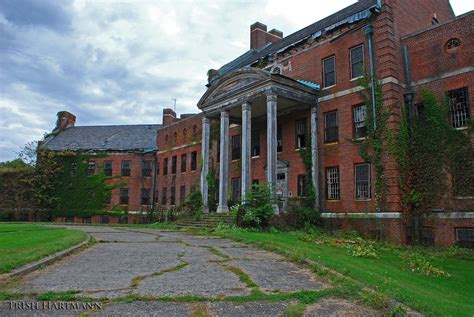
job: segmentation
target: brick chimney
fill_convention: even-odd
[[[165,108],[164,110],[163,108],[163,116],[162,120],[163,126],[167,126],[179,120],[176,116],[176,112],[169,108]]]
[[[73,114],[67,111],[61,111],[57,113],[57,117],[56,126],[54,130],[52,131],[55,133],[66,129],[70,127],[74,127],[76,122],[76,116]]]
[[[283,38],[283,32],[276,29],[273,29],[267,32],[267,27],[264,23],[256,22],[250,26],[250,49],[256,49],[260,48],[264,46],[268,43],[273,43]]]

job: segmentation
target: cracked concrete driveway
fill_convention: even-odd
[[[103,309],[97,312],[88,312],[92,315],[140,315],[175,316],[192,315],[196,310],[203,310],[207,315],[224,316],[274,316],[283,314],[291,301],[277,302],[253,301],[242,303],[233,303],[220,300],[233,296],[246,296],[256,289],[268,294],[294,292],[306,290],[319,291],[331,286],[318,279],[308,270],[294,265],[278,255],[226,239],[150,229],[89,226],[65,226],[68,228],[82,230],[92,235],[98,243],[43,269],[30,274],[23,279],[21,289],[25,293],[37,293],[75,291],[78,297],[85,297],[99,300],[104,303]],[[199,304],[178,302],[185,296],[199,296]],[[322,315],[329,316],[338,311],[331,301],[331,306],[327,309],[318,306],[319,312],[330,312]],[[14,315],[14,311],[8,310],[4,301],[0,306],[0,315]],[[126,298],[136,298],[141,299],[131,303],[117,302]],[[73,315],[81,313],[80,311],[69,311],[68,314]],[[41,311],[35,311],[36,315],[41,315]]]

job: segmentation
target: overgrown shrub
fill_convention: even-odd
[[[408,270],[413,271],[411,272],[422,274],[427,276],[446,277],[450,277],[450,274],[441,269],[434,266],[430,263],[427,257],[417,252],[411,252],[407,254],[400,257],[405,261],[406,265],[407,263]]]
[[[274,203],[270,190],[268,187],[253,186],[252,191],[245,196],[242,204],[235,207],[238,219],[240,214],[241,220],[241,225],[245,227],[257,227],[262,228],[268,226],[270,220],[274,215],[273,203]]]

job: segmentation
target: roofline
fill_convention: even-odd
[[[154,123],[156,124],[137,124],[113,125],[82,125],[78,126],[78,125],[64,129],[66,130],[71,128],[90,127],[136,127],[155,126],[163,126],[163,124],[158,124]]]
[[[418,35],[436,28],[441,27],[454,21],[462,19],[472,15],[474,15],[474,10],[470,11],[443,22],[433,25],[429,26],[419,30],[412,33],[407,34],[401,37],[402,40]]]

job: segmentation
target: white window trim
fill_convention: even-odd
[[[331,88],[337,85],[337,79],[336,62],[336,55],[334,54],[332,55],[327,57],[322,60],[323,72],[323,85],[325,85],[325,61],[329,59],[334,58],[334,84],[332,85],[323,87],[323,90]]]
[[[350,48],[349,52],[350,62],[350,75],[351,81],[356,80],[363,77],[363,75],[357,77],[353,77],[352,70],[352,50],[357,48],[362,47],[362,60],[364,68],[365,68],[365,49],[364,44],[361,44]]]

